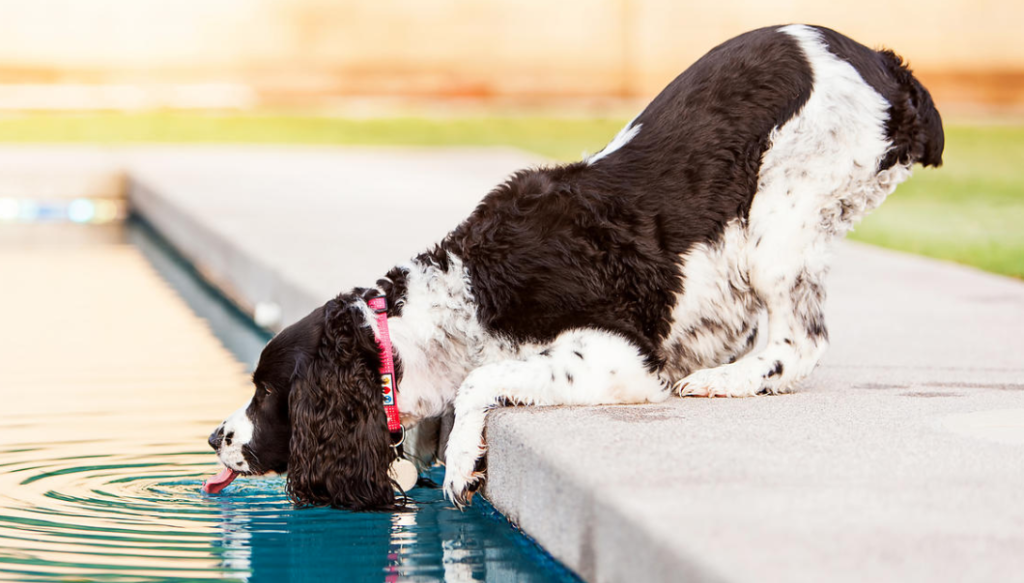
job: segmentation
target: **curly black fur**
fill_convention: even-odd
[[[366,326],[363,314],[354,304],[356,294],[344,294],[329,302],[323,307],[322,334],[316,354],[295,383],[290,400],[291,441],[288,480],[288,491],[292,501],[301,506],[329,506],[356,510],[393,508],[398,505],[388,470],[395,456],[382,402],[379,374],[380,357],[372,330]]]

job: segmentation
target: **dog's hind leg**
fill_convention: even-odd
[[[841,183],[849,178],[829,176],[833,168],[843,168],[838,161],[816,154],[796,157],[796,162],[786,157],[776,165],[771,151],[767,154],[760,187],[751,207],[746,233],[744,256],[751,291],[766,308],[768,317],[767,344],[760,352],[747,355],[733,363],[697,371],[677,382],[675,387],[682,396],[743,397],[763,393],[773,394],[786,391],[812,371],[827,347],[827,333],[823,317],[824,283],[831,244],[838,233],[824,218],[823,207],[836,204],[842,193],[822,194],[822,183]],[[776,146],[789,151],[799,150],[777,137]],[[809,132],[817,136],[822,131],[812,127]],[[831,180],[821,181],[822,174]],[[813,161],[805,166],[798,162]]]
[[[751,273],[751,280],[755,291],[763,300],[768,312],[767,344],[761,352],[745,356],[734,363],[697,371],[678,382],[676,388],[682,396],[743,397],[763,393],[773,394],[787,391],[811,372],[827,348],[827,332],[822,311],[824,298],[823,271],[815,272],[802,266],[790,273]]]
[[[781,29],[798,41],[814,73],[813,93],[798,113],[770,135],[770,145],[762,157],[757,187],[749,212],[745,253],[752,291],[767,308],[769,319],[768,344],[759,354],[746,356],[732,364],[698,371],[676,383],[681,395],[739,396],[786,391],[811,372],[826,348],[827,338],[822,312],[823,286],[829,249],[834,239],[843,236],[859,218],[878,206],[896,186],[910,175],[906,163],[883,169],[882,162],[893,146],[886,134],[890,105],[847,61],[830,51],[817,28],[792,26]]]
[[[801,261],[789,266],[780,265],[779,254],[774,261],[766,259],[754,264],[768,268],[752,270],[750,279],[755,293],[760,297],[768,311],[767,345],[759,353],[747,355],[734,363],[695,372],[677,383],[676,387],[682,396],[704,396],[743,397],[763,393],[774,394],[787,391],[812,371],[827,348],[828,336],[823,313],[824,292],[823,281],[825,268],[814,269]]]
[[[460,386],[455,402],[455,421],[446,447],[444,491],[446,496],[459,506],[465,504],[483,478],[482,474],[475,471],[477,463],[486,451],[483,436],[487,411],[502,404],[529,405],[587,405],[656,402],[664,400],[669,394],[668,388],[648,369],[638,348],[622,337],[598,330],[573,330],[564,333],[548,346],[520,359],[511,359],[481,366],[470,373]]]

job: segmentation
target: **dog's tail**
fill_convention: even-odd
[[[914,76],[901,57],[889,49],[878,52],[889,73],[899,86],[899,98],[892,103],[891,116],[889,122],[889,133],[893,138],[894,146],[887,157],[883,168],[898,162],[903,164],[912,163],[919,163],[925,166],[941,166],[944,147],[944,134],[941,117],[928,91]]]

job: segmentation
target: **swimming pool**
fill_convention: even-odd
[[[357,513],[325,509],[295,510],[285,497],[282,477],[238,480],[216,497],[200,493],[202,480],[217,470],[216,459],[204,444],[209,429],[247,397],[245,376],[267,336],[204,285],[143,225],[130,221],[117,236],[87,243],[77,234],[72,243],[7,245],[0,252],[0,270],[7,283],[0,291],[0,313],[5,326],[0,345],[5,364],[0,395],[7,406],[0,412],[0,581],[156,581],[218,579],[252,581],[579,581],[478,497],[464,513],[444,501],[439,488],[414,488],[409,512]],[[441,468],[427,476],[440,482]]]

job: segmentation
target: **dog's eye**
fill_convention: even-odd
[[[272,389],[268,386],[263,386],[261,387],[266,394],[271,394],[273,393]]]

